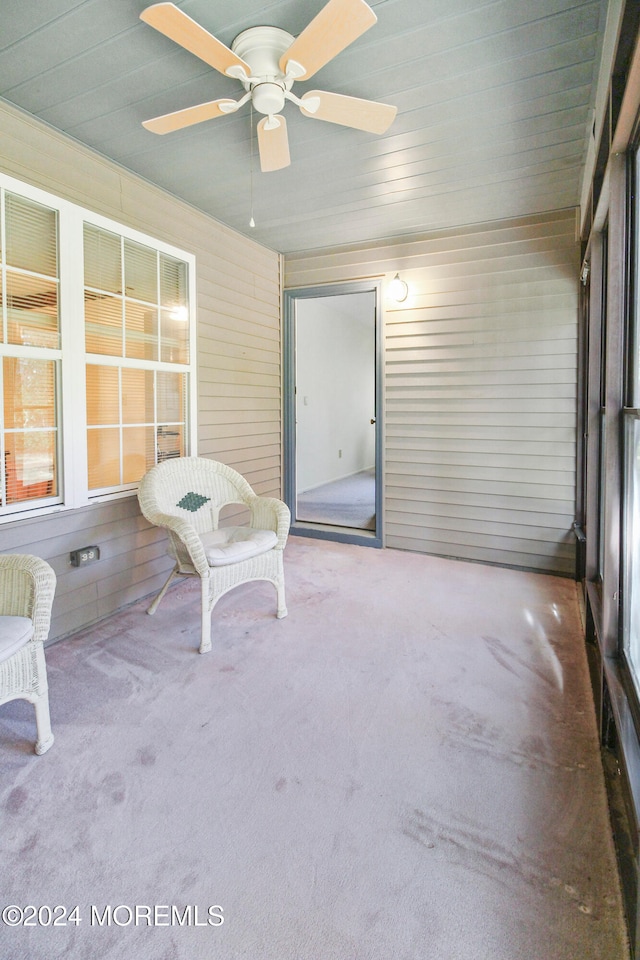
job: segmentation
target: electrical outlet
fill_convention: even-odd
[[[339,449],[338,452],[338,458],[342,458],[342,449]]]
[[[88,546],[71,552],[70,555],[71,565],[78,567],[96,561],[100,558],[100,551],[98,546]]]

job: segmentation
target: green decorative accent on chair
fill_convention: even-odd
[[[176,506],[194,513],[198,511],[211,498],[194,492],[188,492],[177,504]]]

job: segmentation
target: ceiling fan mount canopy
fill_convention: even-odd
[[[277,114],[284,108],[285,92],[290,90],[294,81],[292,77],[285,75],[280,68],[279,63],[281,57],[294,41],[294,37],[282,29],[270,26],[256,26],[245,30],[237,36],[231,45],[231,50],[250,67],[250,73],[248,77],[239,66],[231,66],[226,72],[240,80],[245,89],[251,92],[251,98],[254,108],[260,113],[270,116]]]
[[[329,0],[297,38],[281,28],[270,26],[255,26],[240,32],[229,48],[171,2],[159,2],[145,9],[139,16],[142,20],[226,76],[239,80],[246,93],[238,100],[226,98],[190,107],[143,122],[143,126],[154,133],[163,134],[235,112],[249,100],[258,112],[264,115],[257,128],[261,169],[265,172],[280,169],[290,164],[286,122],[281,113],[287,99],[299,107],[303,115],[378,134],[384,133],[392,123],[397,111],[395,106],[322,91],[309,91],[300,98],[291,92],[294,81],[308,79],[377,22],[377,17],[364,0]]]
[[[231,45],[231,50],[250,67],[251,74],[256,77],[279,77],[284,78],[284,74],[279,65],[280,58],[291,47],[295,38],[285,30],[271,26],[254,26],[243,31],[235,38]]]

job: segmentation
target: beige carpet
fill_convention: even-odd
[[[214,651],[198,656],[198,597],[194,582],[173,587],[153,619],[138,604],[124,614],[48,649],[55,745],[43,758],[32,754],[33,720],[30,705],[17,702],[0,707],[0,905],[60,905],[82,922],[52,926],[41,910],[39,926],[0,926],[1,960],[413,960],[619,960],[626,958],[623,921],[575,592],[569,580],[295,537],[286,552],[289,618],[277,622],[273,587],[253,584],[225,596],[214,614]]]
[[[375,530],[375,496],[376,488],[375,469],[371,468],[298,494],[296,506],[296,520],[366,530]]]

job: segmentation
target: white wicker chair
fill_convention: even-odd
[[[25,699],[35,705],[37,733],[36,754],[44,754],[54,742],[50,721],[46,664],[43,644],[48,635],[56,581],[54,572],[47,562],[33,555],[0,555],[0,704],[16,699]]]
[[[279,499],[257,496],[244,478],[229,466],[208,458],[170,458],[150,469],[139,484],[138,496],[142,514],[153,524],[166,530],[169,537],[168,553],[175,559],[175,565],[165,584],[149,608],[147,613],[154,614],[174,576],[198,576],[201,580],[201,654],[211,650],[211,613],[219,598],[236,586],[254,580],[267,580],[275,586],[277,593],[277,618],[287,616],[284,582],[283,553],[290,526],[289,508]],[[226,504],[240,504],[250,508],[250,526],[219,526],[220,511]]]

